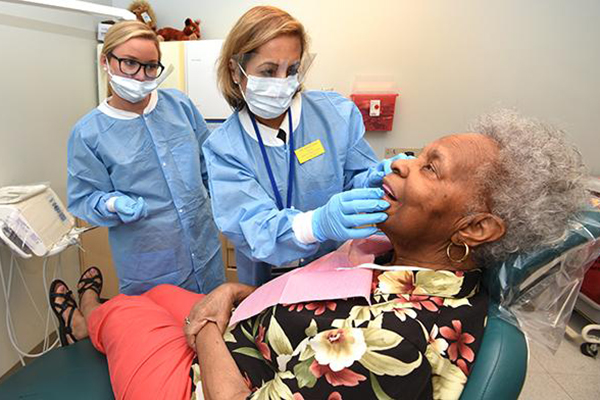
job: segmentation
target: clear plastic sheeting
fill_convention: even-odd
[[[574,307],[586,271],[600,255],[600,211],[591,209],[580,213],[563,239],[546,249],[527,255],[518,255],[486,271],[486,283],[493,300],[498,306],[496,311],[500,317],[519,327],[531,341],[539,344],[554,352],[558,349]]]

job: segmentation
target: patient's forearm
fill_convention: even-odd
[[[256,290],[256,287],[243,284],[236,283],[231,285],[235,285],[235,290],[234,288],[235,293],[234,298],[235,298],[234,305],[237,306],[242,301]]]
[[[199,333],[196,338],[196,347],[200,366],[201,378],[206,398],[210,400],[229,400],[246,399],[250,392],[241,374],[227,348],[218,327],[215,323],[208,323]]]

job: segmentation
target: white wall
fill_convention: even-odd
[[[66,145],[71,126],[82,116],[96,105],[95,44],[95,32],[97,20],[93,17],[8,3],[0,2],[0,122],[0,186],[48,181],[65,203],[66,199]],[[10,307],[14,318],[19,342],[23,350],[28,351],[42,340],[45,326],[39,319],[17,274],[13,279]],[[21,270],[38,307],[43,311],[47,303],[47,294],[43,289],[41,260],[21,261]],[[9,342],[5,320],[6,300],[0,290],[0,377],[18,361],[18,357]],[[74,284],[79,274],[79,257],[75,248],[63,253],[63,275],[68,283]],[[0,259],[6,277],[9,269],[9,253],[3,244],[0,248]],[[54,273],[57,259],[51,259],[49,272]],[[110,5],[110,0],[96,0],[100,4]]]
[[[159,27],[170,26],[182,28],[185,17],[200,18],[203,36],[208,39],[223,38],[242,13],[256,4],[271,4],[285,9],[304,23],[312,39],[312,50],[318,54],[308,79],[308,88],[333,88],[345,95],[350,95],[355,77],[364,75],[389,76],[398,84],[400,95],[393,132],[371,133],[366,136],[381,157],[386,147],[419,147],[440,135],[465,129],[468,122],[478,115],[500,106],[516,107],[524,114],[556,124],[566,130],[581,150],[588,165],[596,175],[600,175],[600,131],[600,44],[600,2],[596,0],[503,0],[431,0],[425,1],[403,0],[285,0],[265,2],[242,0],[199,1],[179,0],[153,0],[152,4],[156,12]],[[113,5],[127,7],[129,0],[114,0]]]

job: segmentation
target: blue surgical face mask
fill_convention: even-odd
[[[239,67],[246,77],[247,81],[245,93],[242,89],[242,94],[251,112],[256,115],[265,119],[273,119],[283,114],[290,107],[294,94],[297,92],[299,85],[297,74],[291,75],[285,78],[258,77],[246,74],[241,66]]]

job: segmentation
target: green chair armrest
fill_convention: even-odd
[[[526,377],[528,357],[528,349],[526,340],[524,335],[518,328],[494,315],[490,311],[481,346],[466,386],[460,398],[462,400],[506,400],[517,399],[523,386]]]

